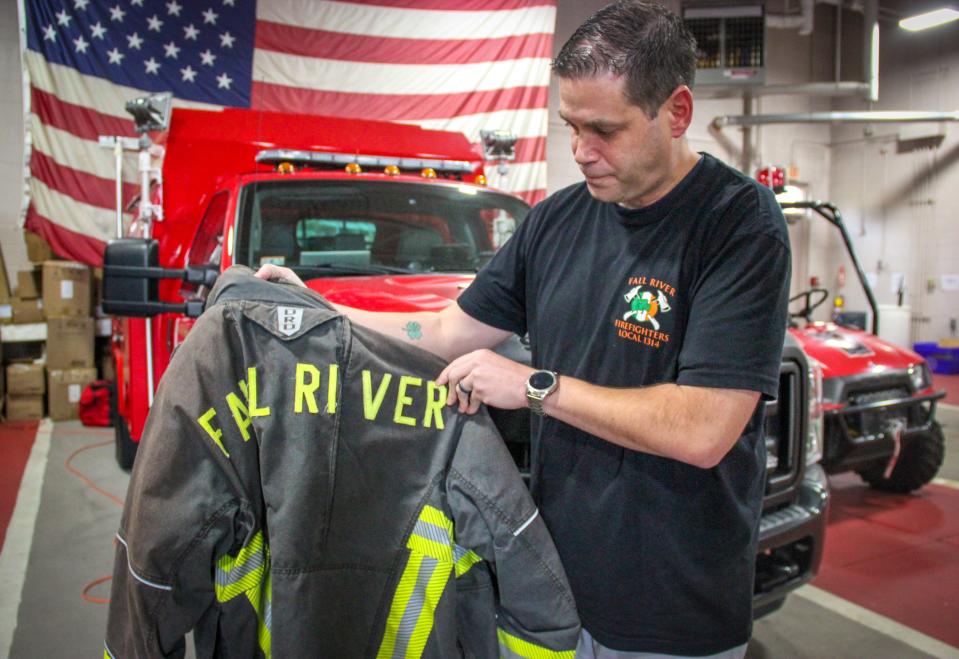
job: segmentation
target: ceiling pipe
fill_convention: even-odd
[[[879,96],[879,35],[878,0],[864,0],[864,32],[863,55],[863,68],[865,81],[868,85],[868,91],[866,95],[866,100],[873,103],[878,102]]]
[[[745,96],[754,98],[759,97],[781,95],[801,95],[827,97],[862,96],[868,93],[869,87],[868,83],[847,81],[845,82],[827,82],[805,83],[786,85],[768,85],[746,88],[735,88],[730,86],[706,85],[696,88],[695,93],[697,98],[727,98]]]
[[[714,117],[711,125],[717,128],[729,126],[749,126],[775,124],[804,123],[906,123],[950,121],[959,123],[959,111],[946,112],[896,111],[869,111],[865,112],[830,112],[765,115],[726,115]]]

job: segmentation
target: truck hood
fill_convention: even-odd
[[[307,281],[307,286],[331,302],[365,310],[402,312],[439,311],[450,305],[475,278],[473,274],[444,273],[440,274],[431,273],[422,275],[394,275],[314,278]]]
[[[816,322],[800,328],[790,328],[789,332],[799,341],[804,351],[822,365],[824,378],[844,377],[869,373],[877,374],[891,370],[905,369],[912,365],[923,362],[922,357],[910,350],[890,343],[868,332],[839,326],[831,322]]]

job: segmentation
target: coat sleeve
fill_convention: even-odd
[[[457,559],[458,597],[463,590],[473,602],[482,602],[482,585],[486,571],[473,575],[470,566],[483,561],[495,582],[496,630],[499,656],[513,658],[574,658],[580,623],[568,582],[550,535],[505,446],[488,416],[481,413],[465,422],[447,480],[447,496],[453,518]]]
[[[159,388],[140,443],[115,544],[116,551],[105,644],[105,657],[182,657],[185,650],[184,637],[201,619],[212,620],[215,629],[217,616],[210,613],[217,603],[214,568],[217,558],[228,554],[254,534],[252,516],[226,451],[243,443],[222,409],[224,396],[238,386],[233,369],[224,351],[224,318],[213,311],[202,317],[173,358]],[[212,408],[217,414],[199,422]]]

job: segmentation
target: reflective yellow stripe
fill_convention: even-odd
[[[512,635],[503,629],[499,627],[497,631],[500,647],[500,656],[508,658],[519,657],[526,659],[575,659],[575,649],[557,651],[541,647]]]
[[[388,617],[383,641],[377,655],[378,659],[386,659],[393,656],[395,651],[399,629],[406,607],[413,594],[421,564],[424,556],[413,553],[410,557],[396,590],[390,612]]]
[[[240,549],[236,557],[225,555],[218,559],[217,563],[216,588],[217,601],[226,602],[260,584],[263,580],[268,560],[268,553],[265,549],[262,532],[258,532],[249,544]]]
[[[484,560],[480,556],[471,550],[465,550],[457,545],[456,549],[466,552],[456,560],[455,569],[457,578],[462,576],[468,572],[473,565]],[[455,551],[454,555],[459,553],[459,551]]]
[[[242,594],[246,596],[257,616],[259,645],[267,658],[271,657],[272,582],[271,580],[269,547],[265,544],[262,532],[257,532],[249,544],[240,549],[236,556],[225,555],[219,558],[216,565],[215,591],[217,600],[223,604]]]
[[[447,563],[441,563],[433,572],[426,587],[423,605],[405,655],[406,659],[419,659],[422,655],[434,623],[434,615],[450,575],[450,569]]]
[[[410,555],[394,594],[382,642],[377,654],[377,659],[416,659],[421,657],[433,628],[435,612],[454,568],[453,551],[453,523],[442,511],[431,506],[424,506],[407,541]]]

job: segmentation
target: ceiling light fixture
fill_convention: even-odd
[[[899,26],[904,29],[910,31],[919,31],[945,24],[959,19],[959,11],[952,8],[942,8],[933,11],[906,18],[899,21]]]

